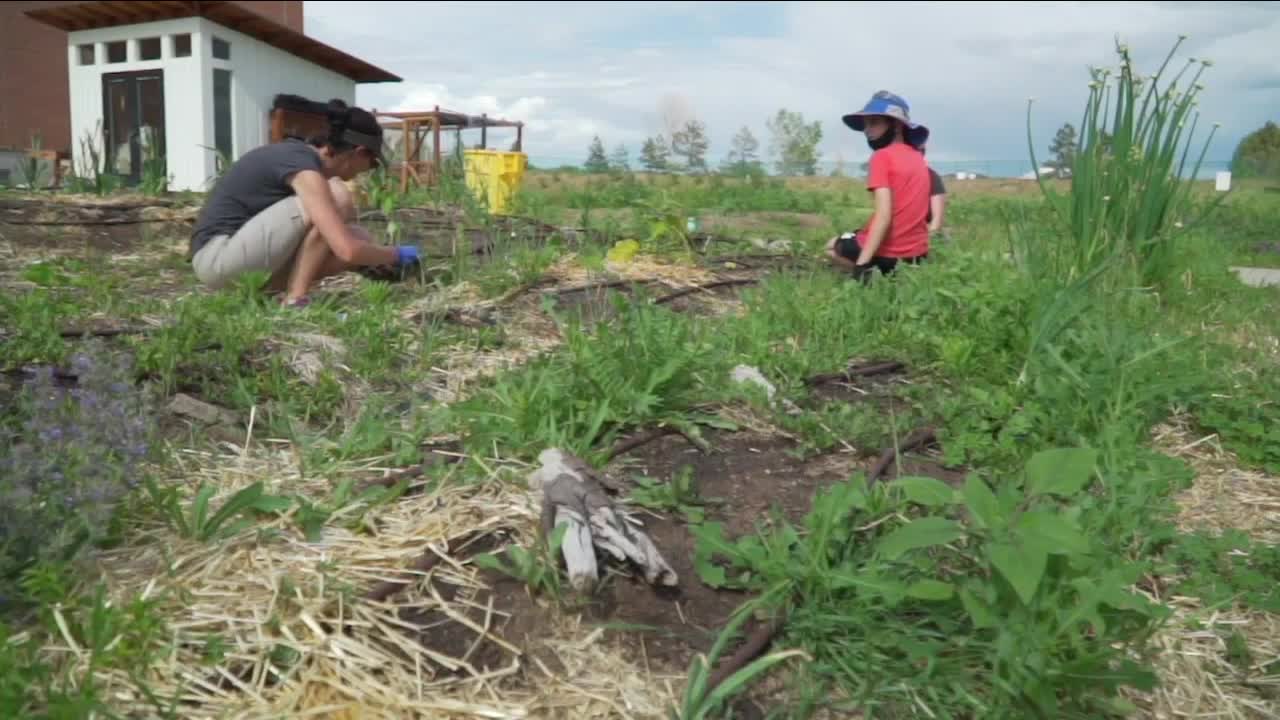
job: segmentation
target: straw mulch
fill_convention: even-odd
[[[1223,449],[1216,435],[1197,437],[1192,434],[1188,420],[1179,418],[1157,428],[1154,433],[1155,446],[1168,455],[1185,460],[1193,468],[1196,477],[1193,485],[1175,498],[1180,510],[1177,520],[1180,529],[1220,531],[1231,528],[1243,531],[1255,539],[1269,543],[1280,542],[1280,478],[1242,468],[1233,454]]]
[[[1150,694],[1130,694],[1147,718],[1215,717],[1229,719],[1280,718],[1280,615],[1238,606],[1205,608],[1197,598],[1175,597],[1153,598],[1167,604],[1175,612],[1154,640],[1159,653],[1156,665],[1161,685]],[[1184,420],[1178,419],[1155,429],[1154,445],[1166,454],[1186,460],[1196,472],[1194,484],[1175,498],[1180,508],[1176,523],[1183,531],[1239,529],[1264,542],[1275,542],[1280,535],[1280,478],[1242,469],[1217,442],[1216,436],[1195,437]]]
[[[542,308],[544,297],[566,297],[578,288],[593,299],[601,299],[616,288],[595,287],[601,284],[622,281],[646,284],[651,294],[660,294],[714,281],[717,277],[707,270],[640,254],[627,263],[608,263],[603,273],[585,268],[575,254],[562,257],[545,272],[536,286],[521,285],[495,297],[484,297],[475,285],[464,281],[409,303],[401,313],[404,318],[426,323],[449,315],[486,323],[486,318],[502,331],[503,343],[498,347],[479,349],[464,347],[446,349],[441,365],[434,369],[439,381],[430,391],[440,402],[451,403],[462,399],[475,382],[521,365],[559,346],[562,340],[559,326]]]
[[[114,603],[124,604],[140,597],[156,603],[155,613],[167,622],[160,661],[146,671],[144,681],[157,697],[180,700],[179,713],[184,718],[659,717],[669,705],[672,681],[630,663],[589,628],[525,595],[511,604],[537,616],[535,628],[524,648],[503,638],[500,629],[508,619],[465,558],[479,549],[443,553],[449,542],[478,533],[494,534],[497,548],[510,541],[526,544],[537,523],[537,503],[523,488],[519,467],[494,461],[491,476],[468,485],[452,478],[437,490],[410,495],[369,512],[359,532],[345,527],[353,508],[326,521],[321,541],[308,543],[293,517],[263,521],[231,539],[203,543],[179,537],[156,520],[145,520],[128,544],[98,559]],[[185,450],[175,474],[186,485],[210,484],[217,489],[213,510],[239,489],[261,479],[270,493],[296,495],[324,505],[339,474],[369,471],[350,467],[330,477],[304,476],[289,451],[255,451],[217,455]],[[96,679],[118,712],[154,713],[129,677],[129,668],[99,668]],[[425,582],[420,578],[381,603],[364,597],[379,582],[410,578],[405,572],[427,550],[444,556]],[[45,648],[49,657],[84,672],[90,656],[66,633]]]

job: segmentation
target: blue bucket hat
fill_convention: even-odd
[[[863,132],[865,125],[864,117],[874,115],[884,116],[902,121],[906,127],[906,141],[913,146],[923,145],[929,137],[929,131],[926,126],[911,122],[909,115],[909,105],[902,97],[884,90],[875,93],[860,111],[847,114],[842,117],[843,122],[854,131]]]

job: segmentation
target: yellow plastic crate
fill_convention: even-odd
[[[487,203],[490,214],[504,214],[509,211],[513,195],[521,183],[527,166],[527,156],[523,153],[475,149],[466,149],[464,153],[465,173],[467,186],[481,201]]]

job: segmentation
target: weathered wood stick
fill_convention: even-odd
[[[667,303],[688,295],[721,287],[748,285],[757,283],[759,280],[755,278],[741,278],[737,279],[723,280],[704,284],[682,289],[665,296],[659,298],[653,301],[655,305]]]
[[[925,427],[916,430],[909,434],[901,444],[900,448],[896,448],[891,445],[882,451],[876,463],[872,468],[867,479],[869,485],[878,481],[900,452],[908,452],[927,445],[936,441],[936,434],[934,429],[930,427]]]
[[[59,335],[63,338],[77,338],[85,336],[108,338],[125,335],[144,335],[162,329],[157,327],[128,327],[124,328],[86,329],[81,330],[69,329],[61,330]]]
[[[567,526],[562,542],[561,549],[571,586],[578,591],[589,589],[598,579],[599,575],[591,529],[577,512],[565,507],[556,507],[554,521],[557,526],[563,524]]]
[[[644,285],[658,283],[662,281],[655,279],[627,280],[605,281],[583,285],[561,288],[554,291],[550,291],[549,294],[560,296],[571,294],[578,292],[586,292],[596,290],[601,290],[620,287],[628,287],[636,285]]]
[[[374,602],[383,602],[396,593],[414,582],[417,576],[413,576],[404,580],[385,581],[375,586],[365,594],[365,599]],[[438,565],[443,557],[428,547],[408,570],[412,572],[425,574]],[[444,554],[454,554],[463,547],[475,539],[478,533],[469,533],[447,542]]]
[[[678,430],[672,427],[661,427],[616,443],[610,451],[605,455],[605,463],[609,462],[626,453],[655,440],[674,434],[683,434]]]
[[[904,369],[905,365],[898,361],[889,361],[857,366],[851,366],[839,372],[817,374],[805,380],[806,385],[812,386],[840,380],[850,380],[856,377],[869,377],[896,372]]]
[[[705,691],[708,695],[719,685],[756,658],[769,646],[775,636],[784,626],[784,620],[780,617],[757,627],[747,638],[741,647],[710,674]]]

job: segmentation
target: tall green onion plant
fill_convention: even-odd
[[[1192,187],[1214,133],[1210,132],[1189,174],[1185,172],[1199,115],[1195,110],[1202,85],[1198,82],[1211,61],[1190,59],[1164,88],[1161,83],[1178,48],[1187,37],[1181,35],[1156,74],[1144,79],[1134,67],[1129,47],[1117,41],[1119,70],[1091,68],[1090,91],[1071,168],[1070,196],[1063,197],[1036,174],[1043,192],[1066,231],[1043,256],[1050,260],[1049,266],[1039,268],[1064,285],[1085,276],[1100,265],[1119,271],[1130,270],[1137,275],[1119,275],[1120,282],[1150,284],[1167,261],[1172,238],[1195,223],[1188,220]],[[1028,106],[1028,141],[1033,167],[1039,168],[1031,138],[1030,102]],[[1184,76],[1194,68],[1194,74],[1184,82]]]

